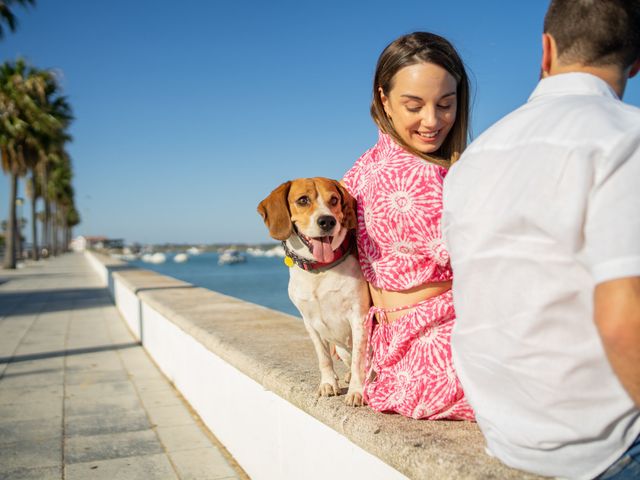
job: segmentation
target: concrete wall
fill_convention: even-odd
[[[454,479],[510,479],[535,478],[504,466],[484,454],[482,436],[475,424],[467,422],[431,422],[375,413],[366,408],[352,408],[344,406],[343,397],[317,398],[315,392],[319,376],[313,348],[300,319],[145,270],[131,268],[122,262],[88,252],[87,257],[110,291],[126,323],[161,369],[250,476],[255,479],[309,479],[344,478],[389,479],[413,478]]]

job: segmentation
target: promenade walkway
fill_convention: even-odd
[[[206,429],[128,331],[106,291],[82,254],[69,254],[29,265],[17,271],[0,271],[0,479],[110,479],[247,479],[246,475]]]

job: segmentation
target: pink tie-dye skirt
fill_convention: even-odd
[[[450,341],[451,333],[455,318],[451,291],[410,306],[392,309],[372,307],[367,317],[368,357],[364,391],[365,400],[373,410],[381,412],[396,412],[402,415],[418,419],[431,419],[474,420],[474,413],[466,400],[452,363]],[[390,323],[386,319],[386,312],[408,310],[406,314]]]

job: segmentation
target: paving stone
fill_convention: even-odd
[[[136,410],[143,410],[138,398],[133,394],[123,394],[103,397],[67,397],[65,401],[65,415],[70,416],[88,415],[105,416],[123,415]]]
[[[47,467],[25,468],[20,468],[8,470],[3,470],[1,473],[2,480],[60,480],[63,476],[61,466],[51,466]]]
[[[166,455],[160,454],[156,455],[138,456],[106,460],[72,464],[65,467],[65,480],[84,480],[88,479],[95,480],[169,480],[178,478],[175,473]]]
[[[169,405],[171,406],[151,407],[146,408],[153,426],[154,425],[159,427],[187,425],[192,424],[194,420],[189,411],[183,405]]]
[[[45,418],[53,418],[61,417],[63,413],[63,402],[61,398],[57,401],[46,401],[38,400],[7,404],[0,405],[0,419],[23,420],[31,420]]]
[[[183,405],[183,402],[176,392],[170,387],[168,385],[166,389],[149,392],[139,392],[139,395],[145,408],[149,409],[156,407],[161,407],[177,405]]]
[[[22,384],[15,386],[7,383],[0,380],[0,405],[39,401],[43,401],[43,399],[62,399],[64,392],[64,387],[61,383],[44,385],[26,385]]]
[[[57,439],[61,442],[62,434],[62,415],[56,417],[44,418],[32,420],[13,420],[10,418],[0,418],[0,446],[7,443],[14,443],[22,441],[33,442],[38,442],[50,439]]]
[[[152,393],[156,391],[162,391],[166,389],[168,382],[166,378],[155,378],[153,379],[135,379],[134,381],[139,392],[141,393],[145,393],[149,392]]]
[[[62,453],[62,439],[60,435],[58,438],[50,438],[35,442],[28,440],[10,443],[4,443],[0,449],[0,464],[3,470],[13,470],[38,467],[57,466],[61,465]]]
[[[65,391],[67,398],[72,398],[76,397],[81,398],[102,398],[111,396],[126,395],[134,397],[136,396],[136,391],[133,385],[130,381],[121,381],[117,382],[105,382],[90,384],[84,383],[67,385]]]
[[[164,452],[155,434],[152,430],[106,434],[91,436],[76,436],[67,438],[65,442],[65,463],[69,464],[145,455],[159,454]]]
[[[239,478],[219,451],[213,447],[173,452],[169,454],[182,480],[218,480],[230,478]]]
[[[116,433],[147,430],[151,429],[151,425],[145,411],[141,409],[123,414],[111,415],[95,415],[67,416],[65,419],[65,433],[67,437],[78,436],[89,436],[110,433]]]
[[[11,373],[22,372],[32,372],[44,370],[52,372],[52,374],[57,374],[62,375],[64,372],[64,357],[60,357],[56,358],[48,358],[19,361],[12,361],[7,366],[7,372]],[[32,355],[25,358],[31,358],[34,356]]]
[[[14,369],[9,366],[5,371],[3,376],[0,380],[1,384],[7,383],[7,388],[12,387],[20,387],[27,384],[44,386],[45,385],[57,385],[62,384],[64,376],[63,370],[47,368],[36,370],[20,370]]]
[[[129,378],[128,374],[123,370],[103,371],[87,371],[85,370],[66,374],[65,383],[70,385],[77,384],[89,384],[105,382],[110,382],[127,381]]]
[[[156,427],[156,431],[166,451],[171,452],[196,449],[210,447],[211,443],[210,439],[205,435],[200,427],[196,424],[185,425],[166,427]]]

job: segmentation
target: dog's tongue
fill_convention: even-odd
[[[313,247],[312,253],[316,261],[323,263],[327,263],[332,262],[334,257],[334,253],[331,247],[330,237],[321,237],[319,238],[311,238],[312,249]]]

